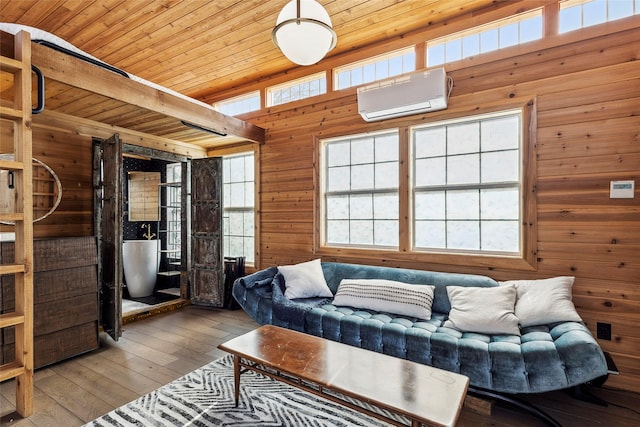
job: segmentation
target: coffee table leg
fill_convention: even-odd
[[[236,355],[234,355],[234,388],[235,406],[238,407],[239,403],[240,376],[240,356]]]

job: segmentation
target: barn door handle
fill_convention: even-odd
[[[35,109],[32,109],[32,114],[38,114],[44,111],[45,105],[45,82],[44,77],[41,71],[35,66],[31,65],[32,71],[36,74],[37,80],[37,105]]]

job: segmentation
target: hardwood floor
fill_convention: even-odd
[[[80,426],[225,354],[216,348],[218,344],[258,326],[242,310],[230,311],[188,306],[178,310],[139,320],[125,325],[123,335],[117,343],[101,333],[101,349],[39,370],[35,373],[35,391],[34,414],[26,419],[15,419],[13,402],[15,387],[11,381],[0,384],[0,426],[41,427],[45,426],[66,427]],[[593,390],[594,394],[612,403],[606,407],[575,400],[563,391],[525,397],[555,418],[564,426],[640,426],[640,395],[603,388]],[[491,415],[482,415],[466,406],[463,409],[458,425],[478,427],[483,426],[543,426],[544,424],[528,415],[495,404]]]

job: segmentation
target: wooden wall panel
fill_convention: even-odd
[[[611,323],[612,341],[599,340],[605,350],[611,352],[621,371],[620,376],[610,378],[608,385],[640,392],[640,278],[640,74],[639,27],[612,34],[474,65],[472,60],[448,71],[455,81],[449,108],[472,113],[478,109],[497,109],[518,99],[537,99],[537,142],[538,267],[535,272],[500,268],[430,263],[428,257],[384,252],[361,253],[345,250],[324,259],[339,261],[458,272],[486,274],[499,280],[575,275],[574,298],[579,312],[595,336],[597,322]],[[435,120],[447,112],[441,112],[369,124],[358,117],[355,91],[347,90],[315,98],[310,102],[300,101],[244,116],[250,121],[267,129],[267,143],[261,148],[261,208],[259,268],[305,261],[318,256],[314,251],[314,151],[317,138],[358,133]],[[632,199],[609,199],[609,181],[633,178],[636,182],[636,197]]]
[[[62,198],[60,204],[53,214],[41,221],[34,223],[34,238],[88,236],[93,235],[93,207],[91,138],[54,130],[34,126],[33,133],[33,156],[47,165],[58,175],[62,185]],[[9,132],[4,125],[6,121],[2,121],[0,135],[0,151],[11,152],[3,145],[8,139],[3,137]],[[12,226],[0,225],[0,231],[14,231]]]

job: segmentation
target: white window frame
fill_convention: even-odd
[[[565,0],[560,2],[560,7],[558,25],[559,25],[558,32],[562,34],[576,30],[589,27],[639,14],[640,14],[640,1],[636,0]],[[626,3],[631,9],[631,14],[622,16],[611,17],[612,6]],[[563,21],[568,18],[563,15],[574,12],[580,14],[580,25],[576,27],[563,28],[567,23]],[[588,16],[585,24],[585,8],[588,15],[590,8],[595,9],[596,6],[604,7],[604,19],[600,20],[602,10],[592,10],[599,18],[595,21],[591,22]]]
[[[256,169],[256,151],[246,151],[223,156],[223,253],[225,257],[232,257],[245,256],[245,265],[255,265],[256,225],[256,201],[255,197]],[[230,239],[231,237],[229,213],[242,213],[243,230],[242,234],[237,234],[232,237],[242,239],[242,243],[243,249],[241,254],[230,252]],[[241,184],[243,187],[243,198],[245,203],[234,206],[230,206],[230,201],[235,198],[231,198],[231,184]],[[244,157],[243,171],[243,180],[231,180],[232,171],[230,170],[231,162]],[[252,219],[248,225],[244,222],[247,214],[252,214]],[[253,173],[249,178],[246,167],[250,167]],[[246,204],[248,196],[251,198],[252,204]],[[252,157],[250,161],[246,159]]]
[[[334,90],[341,90],[389,78],[417,70],[416,69],[415,47],[412,46],[397,50],[335,68],[333,74]],[[354,82],[352,77],[349,78],[350,83],[343,86],[340,83],[342,73],[348,73],[352,74],[357,73],[359,69],[363,80]],[[390,62],[399,57],[402,63],[401,69],[394,73],[390,68]],[[365,74],[365,68],[372,67],[371,71],[375,76],[371,79],[366,79]],[[404,55],[412,55],[411,64],[405,64]]]
[[[260,110],[261,100],[260,91],[256,90],[249,93],[219,101],[213,104],[214,109],[226,115],[234,116],[254,111]]]
[[[398,169],[400,160],[388,160],[376,162],[374,157],[371,161],[355,163],[350,159],[348,163],[337,167],[349,167],[350,177],[354,174],[353,167],[371,166],[374,180],[373,187],[357,189],[346,189],[334,191],[328,189],[327,182],[329,178],[328,151],[329,145],[345,143],[351,144],[366,140],[371,140],[375,147],[377,137],[380,142],[387,138],[395,138],[398,145],[399,137],[397,128],[373,133],[365,133],[325,139],[320,141],[321,159],[321,170],[320,174],[321,190],[321,215],[322,219],[321,232],[321,245],[329,247],[349,247],[360,248],[397,249],[399,243],[380,242],[380,238],[376,238],[376,231],[389,225],[389,221],[399,222],[397,217],[393,219],[384,217],[376,216],[376,212],[380,210],[380,206],[376,206],[376,197],[399,197],[399,185],[387,187],[376,185],[376,167],[392,166],[392,162],[397,164]],[[339,197],[347,195],[349,207],[348,219],[342,219],[348,221],[349,227],[347,235],[348,242],[329,242],[327,236],[329,232],[328,221],[329,223],[327,201],[328,197]],[[371,243],[354,243],[351,229],[357,222],[371,222],[373,225]],[[355,198],[365,198],[370,196],[371,204],[371,217],[352,218],[351,207]],[[395,177],[386,177],[391,180],[398,180],[399,173],[397,172]],[[397,151],[399,157],[399,147],[395,146]]]
[[[426,47],[426,55],[427,67],[439,66],[471,57],[513,46],[535,40],[540,40],[544,35],[544,19],[542,9],[538,8],[511,17],[475,27],[464,31],[455,33],[447,36],[428,41]],[[496,48],[484,49],[479,44],[477,52],[469,54],[465,54],[464,49],[464,44],[467,39],[477,35],[480,43],[483,35],[493,31],[497,31],[498,43]],[[541,25],[539,37],[522,41],[522,37],[521,24],[531,19],[540,19]],[[513,25],[518,25],[518,40],[516,44],[504,45],[501,42],[500,32],[508,28]],[[430,63],[429,58],[430,54],[429,50],[443,45],[445,49],[444,62]],[[456,42],[460,42],[460,50],[459,55],[453,56],[453,59],[448,60],[446,55],[447,45],[454,47]]]
[[[484,254],[497,254],[509,256],[522,256],[523,235],[520,225],[522,221],[522,133],[523,119],[521,110],[509,110],[500,112],[467,117],[414,126],[410,128],[412,150],[411,155],[412,172],[411,176],[412,232],[412,251],[417,252],[442,252]],[[445,135],[445,152],[422,157],[418,160],[442,162],[443,168],[436,184],[431,183],[420,186],[416,185],[417,174],[416,165],[418,155],[415,149],[415,139],[416,131],[442,129]],[[516,117],[518,121],[518,129],[514,136],[517,140],[517,148],[486,150],[482,144],[482,124],[497,120]],[[483,156],[499,155],[506,153],[517,154],[515,160],[516,180],[490,180],[484,183],[482,177],[485,171],[482,167]],[[517,215],[506,218],[490,218],[497,213],[485,214],[482,209],[484,196],[496,191],[507,190],[517,192],[516,206],[510,207],[517,209]],[[456,141],[448,140],[447,130],[466,125],[472,126],[476,124],[478,129],[477,147],[473,147],[474,151],[450,152]],[[517,244],[511,250],[503,249],[487,249],[491,234],[484,231],[499,223],[506,224],[511,223],[511,231],[515,225]],[[477,158],[467,168],[477,168],[477,182],[467,181],[463,183],[448,182],[451,164],[459,158]],[[419,246],[417,243],[419,224],[437,223],[444,224],[443,244],[434,246]],[[473,224],[474,229],[464,235],[477,234],[477,247],[455,247],[454,239],[448,231],[451,223]],[[424,212],[418,213],[416,197],[431,195],[439,195],[439,199],[446,201],[441,207],[443,211],[434,219],[424,218]],[[465,201],[477,196],[477,212],[469,217],[461,218],[450,212],[449,200],[455,200],[456,195],[466,194]],[[429,203],[426,207],[433,207],[434,203]],[[429,178],[429,173],[420,175]],[[436,168],[429,168],[430,172]]]
[[[267,87],[266,92],[266,105],[269,107],[280,105],[320,95],[327,93],[327,85],[326,72],[322,71],[317,73],[293,80],[277,85]],[[281,96],[279,101],[275,99],[278,94]],[[317,93],[315,93],[315,85],[317,81]]]

